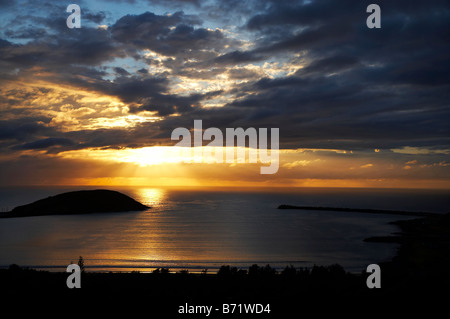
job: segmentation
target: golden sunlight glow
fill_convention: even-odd
[[[151,207],[159,206],[166,196],[166,192],[164,189],[158,188],[138,188],[140,189],[136,189],[137,194],[135,199],[142,203]]]
[[[163,119],[154,112],[145,111],[138,114],[129,114],[129,107],[118,98],[113,96],[107,96],[98,92],[84,90],[62,84],[49,83],[44,80],[34,79],[31,84],[27,81],[23,81],[12,83],[5,81],[3,87],[9,99],[15,100],[22,95],[27,97],[26,101],[20,104],[16,103],[11,104],[10,108],[26,108],[28,116],[36,116],[51,117],[51,121],[45,125],[56,128],[60,131],[65,132],[80,130],[86,130],[108,128],[129,128],[145,122],[153,122]],[[12,116],[6,119],[14,119]],[[35,71],[40,71],[37,67]],[[41,107],[45,104],[45,108]]]
[[[131,148],[126,148],[117,150],[115,149],[95,149],[95,148],[79,150],[73,150],[60,153],[59,156],[69,159],[87,159],[123,163],[132,163],[141,166],[156,165],[166,163],[179,163],[190,160],[187,158],[180,157],[181,151],[179,147],[163,146],[156,146],[154,147],[146,147],[133,149]]]
[[[135,115],[128,115],[126,116],[121,116],[112,118],[100,117],[91,119],[87,125],[86,123],[85,129],[89,129],[112,128],[116,128],[133,127],[138,124],[146,122],[154,122],[160,120],[161,118],[156,116],[154,117],[146,117]]]
[[[104,161],[120,163],[130,163],[142,166],[156,165],[168,163],[223,163],[227,162],[226,157],[226,152],[234,152],[235,163],[248,163],[250,154],[251,153],[255,154],[255,159],[258,159],[258,151],[253,149],[238,147],[215,147],[205,146],[200,148],[189,148],[173,146],[154,146],[153,147],[114,149],[98,149],[94,148],[78,150],[72,150],[59,153],[58,156],[66,159],[89,160]],[[273,150],[268,153],[279,152]],[[276,160],[273,156],[272,161]]]
[[[244,149],[245,157],[236,155],[239,148],[227,148],[235,152],[235,163],[225,163],[227,147],[202,147],[203,157],[194,157],[200,148],[187,148],[172,146],[156,146],[154,147],[111,149],[100,149],[96,148],[49,153],[44,150],[23,150],[19,152],[22,158],[44,157],[53,162],[65,161],[64,170],[58,170],[54,173],[44,169],[34,180],[34,185],[48,184],[59,185],[133,186],[158,187],[228,187],[358,187],[441,188],[450,189],[450,181],[441,179],[402,178],[405,165],[409,165],[409,170],[420,175],[430,171],[447,167],[450,163],[443,161],[432,163],[423,163],[419,160],[401,161],[395,164],[382,158],[367,157],[366,155],[343,150],[321,150],[315,149],[279,150],[279,169],[275,175],[260,175],[260,168],[268,165],[260,162],[259,157],[257,163],[249,163],[249,148]],[[156,204],[162,195],[148,191],[147,198],[153,197]],[[222,156],[224,162],[216,161],[215,152]],[[74,167],[66,171],[65,167]],[[20,183],[20,179],[15,179],[16,183]],[[272,161],[277,159],[272,157]]]

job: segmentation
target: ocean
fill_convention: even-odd
[[[280,204],[381,209],[445,213],[450,211],[450,190],[318,188],[276,188],[236,189],[230,188],[216,189],[129,187],[17,187],[13,188],[0,188],[0,210],[6,211],[18,206],[49,196],[72,190],[105,188],[120,191],[151,207],[148,211],[61,216],[48,216],[0,219],[0,267],[7,267],[11,264],[59,272],[82,256],[87,271],[137,271],[146,272],[162,266],[172,271],[187,270],[191,272],[199,272],[205,269],[209,272],[215,272],[222,264],[246,269],[253,264],[268,265],[280,270],[289,265],[296,267],[308,267],[338,263],[350,272],[360,272],[370,264],[389,260],[396,254],[397,244],[363,242],[363,238],[388,235],[398,231],[397,227],[388,223],[400,219],[417,218],[384,214],[367,214],[351,212],[286,210],[276,209]]]

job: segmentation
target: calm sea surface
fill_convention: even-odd
[[[433,190],[326,189],[320,188],[264,189],[235,189],[209,190],[136,187],[132,188],[114,187],[109,189],[118,190],[153,208],[147,211],[66,216],[52,216],[0,219],[0,266],[5,267],[12,263],[27,266],[60,270],[83,255],[87,271],[150,271],[156,267],[167,267],[174,271],[185,269],[194,272],[206,268],[212,272],[224,264],[245,268],[254,263],[282,268],[288,265],[300,267],[338,263],[350,271],[359,271],[369,264],[389,260],[395,253],[397,244],[363,243],[365,237],[387,235],[398,230],[390,221],[408,218],[400,216],[353,213],[288,210],[278,210],[277,206],[282,204],[424,211],[444,213],[450,211],[450,192]],[[62,192],[83,189],[96,189],[85,187],[0,188],[0,209],[5,210]]]

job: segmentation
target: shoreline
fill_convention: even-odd
[[[158,269],[168,269],[170,274],[187,273],[195,275],[207,273],[209,275],[214,275],[224,266],[229,266],[240,271],[247,271],[250,267],[252,265],[264,266],[269,265],[277,274],[281,274],[286,267],[292,267],[296,269],[311,269],[315,266],[327,266],[333,264],[321,264],[309,263],[301,266],[290,263],[283,263],[283,266],[268,262],[269,263],[252,263],[250,262],[244,265],[236,265],[224,262],[219,266],[208,267],[207,265],[203,266],[176,266],[165,264],[161,264],[157,266],[151,266],[147,267],[139,266],[127,266],[103,265],[95,266],[89,265],[85,266],[85,272],[91,274],[121,274],[134,273],[149,274]],[[0,271],[8,270],[11,266],[20,268],[23,270],[30,270],[39,272],[60,273],[65,273],[68,265],[58,265],[54,266],[50,265],[23,265],[12,264],[8,265],[0,265]],[[365,266],[357,267],[342,267],[346,272],[352,274],[359,274],[365,270]]]
[[[268,265],[254,265],[245,270],[226,265],[221,266],[217,273],[191,273],[183,269],[175,273],[161,269],[157,272],[145,273],[138,272],[100,273],[86,271],[81,274],[81,289],[68,289],[65,283],[70,273],[31,270],[13,266],[8,269],[0,269],[0,282],[11,300],[23,298],[24,291],[33,297],[33,301],[44,302],[51,300],[67,300],[83,302],[90,300],[97,304],[100,300],[108,302],[113,298],[124,304],[124,300],[145,305],[151,305],[152,309],[167,313],[175,314],[180,304],[191,302],[202,304],[208,302],[213,304],[249,302],[267,302],[280,312],[285,309],[287,317],[295,311],[299,301],[304,306],[335,303],[346,305],[350,300],[373,307],[375,300],[388,309],[387,303],[399,307],[399,296],[403,300],[417,300],[422,303],[424,299],[442,297],[440,290],[450,285],[450,278],[447,273],[450,262],[450,213],[436,217],[428,217],[392,222],[401,228],[398,235],[400,246],[391,261],[377,263],[381,269],[381,289],[369,289],[366,282],[370,274],[365,271],[352,274],[337,264],[327,266],[319,265],[311,267],[285,267],[280,273]]]
[[[230,265],[239,269],[246,269],[250,264],[269,265],[278,271],[282,271],[287,266],[294,265],[298,268],[310,268],[317,264],[308,260],[282,261],[270,260],[264,261],[260,260],[250,261],[251,260],[243,261],[198,261],[200,262],[190,261],[159,260],[155,261],[146,261],[147,265],[140,265],[132,262],[131,264],[108,264],[86,265],[86,272],[91,273],[151,273],[154,269],[163,267],[170,269],[173,274],[179,271],[187,271],[191,274],[201,274],[205,268],[210,273],[216,272],[222,265]],[[439,218],[446,214],[419,212],[414,212],[391,210],[365,209],[351,208],[327,207],[305,206],[279,205],[277,209],[291,209],[319,211],[326,211],[349,212],[379,214],[399,215],[406,216],[416,216],[424,218]],[[404,241],[401,233],[395,232],[381,236],[364,237],[361,241],[373,243],[391,243],[401,245]],[[68,264],[48,265],[21,265],[25,269],[34,269],[39,271],[60,272],[64,273]],[[364,266],[354,266],[352,267],[345,267],[346,271],[353,274],[360,273]],[[401,229],[401,225],[404,220],[388,222],[390,224],[395,225]],[[396,257],[397,253],[395,253],[391,256],[389,261],[379,261],[379,263],[387,264]],[[9,264],[0,265],[0,270],[6,270],[10,265]]]

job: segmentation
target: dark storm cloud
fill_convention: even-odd
[[[18,44],[14,44],[3,41],[0,47],[0,57],[3,62],[7,62],[16,67],[31,67],[35,65],[52,67],[64,66],[69,67],[73,64],[94,65],[119,57],[126,56],[110,40],[109,35],[105,30],[89,28],[74,30],[70,33],[65,33],[59,36],[51,36],[26,43],[22,45]]]
[[[162,34],[168,34],[170,31],[170,27],[174,26],[183,22],[188,19],[182,12],[178,12],[169,16],[163,16],[157,15],[151,12],[146,12],[140,15],[127,15],[121,18],[110,28],[114,39],[124,43],[129,43],[141,48],[149,44]],[[200,20],[195,19],[191,20],[191,24],[200,24]]]
[[[305,75],[311,73],[327,74],[344,70],[352,68],[361,62],[359,62],[358,58],[349,56],[335,56],[316,60],[311,63],[306,67],[301,69],[296,72],[297,75]]]
[[[67,132],[62,135],[64,138],[74,142],[75,143],[67,147],[62,147],[53,151],[58,151],[72,149],[80,149],[94,147],[94,148],[111,149],[117,149],[126,147],[135,148],[147,146],[159,145],[163,142],[166,142],[168,137],[165,131],[162,131],[158,124],[152,123],[142,123],[132,128],[117,128],[89,130],[82,130]]]
[[[32,142],[26,143],[15,148],[17,149],[32,150],[41,149],[45,149],[56,146],[71,146],[75,144],[72,140],[65,138],[58,138],[54,137],[56,138],[48,138],[37,140]]]
[[[6,30],[4,33],[6,37],[14,39],[31,39],[40,38],[47,35],[46,29],[42,28],[36,29],[24,28],[20,28],[22,29],[11,31],[13,30]]]
[[[363,13],[368,4],[358,3],[354,1],[348,0],[335,1],[331,0],[316,0],[306,3],[303,1],[265,1],[270,4],[269,8],[261,13],[252,16],[247,22],[246,26],[250,29],[255,30],[259,30],[282,25],[295,25],[313,27],[325,23],[333,22],[340,19],[342,23],[355,22],[354,19],[348,19],[355,16],[355,14],[363,9]],[[360,19],[365,19],[361,15]]]
[[[46,118],[29,118],[24,117],[14,120],[4,120],[0,121],[0,140],[10,140],[21,141],[26,140],[35,136],[50,134],[53,130],[47,127],[43,124],[38,124],[38,122],[42,122]]]
[[[8,41],[3,39],[0,39],[0,48],[2,48],[10,46],[12,44]]]
[[[151,5],[155,5],[157,4],[167,6],[174,6],[193,5],[197,7],[201,6],[203,1],[199,0],[143,0],[146,2],[150,4]],[[123,1],[130,1],[128,0],[120,0]],[[134,0],[130,0],[133,1],[134,3]]]
[[[138,101],[143,104],[141,106],[130,108],[130,112],[134,113],[142,111],[157,111],[159,116],[163,116],[170,115],[175,113],[184,114],[188,112],[191,112],[193,108],[200,107],[200,102],[214,97],[222,93],[222,91],[214,91],[210,92],[201,94],[191,94],[187,96],[180,96],[176,95],[164,94],[155,93],[150,95],[146,98],[142,98]]]
[[[217,49],[222,49],[226,43],[226,39],[220,30],[211,30],[199,27],[194,27],[203,23],[197,17],[186,15],[182,12],[177,12],[171,15],[157,15],[151,12],[147,12],[140,15],[127,15],[118,20],[111,28],[112,37],[117,41],[124,43],[132,48],[141,49],[149,49],[162,54],[170,56],[175,56],[187,54],[195,55],[195,51]]]
[[[172,68],[174,74],[190,75],[184,68],[184,60],[186,56],[198,58],[218,55],[212,51],[221,49],[228,41],[221,31],[197,27],[203,22],[196,17],[179,12],[169,15],[158,15],[148,12],[139,15],[128,15],[121,18],[107,30],[89,27],[78,29],[67,29],[64,18],[59,15],[56,19],[44,18],[32,18],[33,21],[50,29],[52,33],[23,44],[14,44],[5,40],[0,41],[0,56],[2,63],[6,63],[11,73],[19,69],[23,73],[37,66],[50,73],[49,77],[58,82],[119,97],[124,103],[131,103],[130,108],[132,112],[147,110],[157,111],[161,115],[167,115],[177,112],[185,112],[192,107],[199,106],[202,98],[209,98],[207,94],[192,94],[188,96],[179,96],[167,93],[169,84],[167,75],[161,74],[156,77],[144,72],[138,72],[133,76],[125,69],[117,66],[111,69],[117,77],[112,81],[103,80],[107,73],[97,66],[118,58],[131,56],[151,64],[162,63],[151,59],[143,59],[136,51],[143,49],[150,49],[160,53],[176,57],[172,63],[165,61],[166,65]],[[10,38],[29,37],[26,33],[34,32],[32,25],[8,30]],[[99,22],[104,18],[104,13],[93,14],[88,11],[87,18]],[[207,73],[200,71],[199,76],[206,77]]]
[[[278,125],[281,129],[285,145],[308,147],[329,148],[338,147],[355,149],[370,147],[377,148],[381,147],[390,148],[402,145],[416,145],[425,146],[438,145],[448,147],[449,128],[447,124],[450,118],[447,103],[443,98],[449,94],[442,90],[426,91],[425,95],[419,92],[407,91],[415,100],[405,99],[405,92],[376,88],[353,81],[349,77],[347,82],[333,76],[316,78],[292,77],[281,79],[263,79],[253,84],[253,91],[259,92],[230,105],[246,110],[247,116],[251,114],[260,121],[268,123],[272,122],[271,126]],[[427,98],[433,92],[441,97]]]
[[[295,140],[297,145],[360,148],[378,144],[388,148],[395,145],[448,146],[450,112],[448,104],[450,77],[450,61],[444,52],[450,52],[449,32],[450,28],[450,13],[448,5],[441,1],[426,4],[407,1],[379,2],[382,9],[382,29],[372,30],[365,27],[365,8],[367,4],[341,1],[318,1],[303,5],[274,4],[265,12],[248,19],[247,28],[259,34],[258,46],[250,51],[240,52],[235,57],[254,57],[258,54],[284,54],[288,52],[301,52],[308,64],[292,76],[275,79],[263,79],[241,89],[252,93],[246,97],[229,104],[245,109],[259,119],[268,117],[283,128],[282,136],[286,142]],[[293,27],[301,28],[292,33]]]
[[[136,108],[132,107],[129,111],[133,113],[143,111],[157,111],[159,116],[165,116],[173,114],[178,112],[183,114],[193,107],[198,107],[201,99],[203,95],[196,94],[185,96],[166,95],[158,94],[154,94],[147,100],[143,100],[144,104]]]
[[[269,52],[273,53],[287,51],[304,50],[307,55],[316,60],[324,57],[335,58],[342,56],[354,56],[365,62],[392,63],[401,63],[397,69],[406,64],[427,64],[436,62],[440,64],[449,61],[442,55],[444,49],[448,49],[449,31],[450,26],[448,4],[442,1],[435,2],[431,5],[416,1],[379,1],[378,3],[382,8],[382,28],[377,30],[371,30],[366,27],[365,20],[368,15],[365,10],[367,4],[351,1],[335,1],[317,0],[305,5],[296,6],[274,5],[266,13],[257,15],[250,19],[247,26],[250,30],[256,30],[262,34],[259,47],[252,52]],[[275,38],[269,34],[272,27],[277,29],[279,36]],[[293,26],[300,27],[299,31],[292,33]],[[431,73],[437,70],[432,64]],[[408,65],[410,70],[413,65]],[[420,66],[415,66],[424,71]]]
[[[148,98],[155,94],[159,94],[165,90],[167,85],[167,80],[163,78],[140,78],[134,77],[130,79],[125,79],[121,78],[117,79],[114,83],[106,87],[106,93],[120,97],[122,101],[127,102],[138,102],[139,99]]]
[[[107,31],[100,29],[86,28],[67,35],[62,39],[60,37],[55,49],[58,54],[49,54],[49,59],[56,55],[57,59],[66,64],[75,64],[79,63],[83,65],[97,65],[103,62],[112,60],[117,57],[125,57],[125,55],[121,49],[112,42]]]
[[[124,68],[116,67],[112,70],[119,76],[113,82],[102,80],[106,73],[90,67],[122,55],[118,45],[111,40],[107,31],[99,29],[86,28],[82,30],[76,30],[66,38],[62,37],[45,41],[36,41],[22,45],[13,44],[7,41],[1,41],[0,54],[3,63],[7,62],[11,70],[17,67],[24,68],[31,68],[36,65],[48,68],[49,72],[58,71],[53,77],[58,78],[60,83],[65,83],[119,97],[125,103],[138,104],[130,109],[134,111],[141,110],[150,110],[157,111],[161,115],[166,115],[178,112],[183,112],[193,106],[198,106],[200,101],[204,96],[200,94],[186,97],[167,94],[168,86],[168,80],[163,77],[147,77],[145,73],[140,72],[138,77],[124,78],[130,74]],[[192,34],[200,39],[205,36],[201,30],[197,32],[183,25],[176,28],[173,36],[183,38],[187,33]],[[171,42],[174,46],[175,39]]]
[[[115,67],[114,70],[114,72],[118,74],[120,76],[126,76],[130,75],[130,73],[124,69],[120,67]]]
[[[105,12],[101,12],[95,13],[88,11],[83,10],[83,19],[99,24],[106,18],[106,16]]]
[[[5,120],[0,121],[0,153],[10,153],[14,151],[26,150],[47,149],[47,153],[53,148],[61,150],[63,146],[66,149],[71,149],[76,144],[63,137],[59,137],[65,133],[58,132],[55,128],[47,126],[47,123],[52,119],[43,117],[28,117],[24,116],[19,119]]]
[[[249,51],[242,52],[244,51],[234,51],[221,55],[214,59],[215,64],[237,65],[245,63],[257,62],[262,60],[266,57],[264,56],[258,55],[258,53],[257,53]]]
[[[199,107],[201,101],[212,97],[221,93],[220,91],[201,94],[193,94],[186,96],[181,96],[174,94],[169,94],[166,92],[168,87],[168,79],[159,77],[138,77],[134,76],[129,78],[123,77],[118,78],[113,82],[106,81],[98,82],[94,87],[98,90],[106,94],[113,96],[117,96],[123,102],[130,104],[130,113],[136,113],[142,111],[156,111],[158,115],[163,116],[169,115],[175,113],[183,113],[187,112],[194,107]]]
[[[242,69],[231,69],[227,70],[227,74],[229,78],[234,79],[240,80],[241,79],[254,79],[259,77],[259,73],[253,70],[245,69],[240,68]]]

